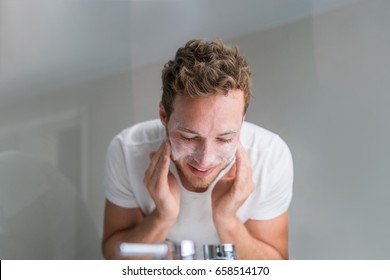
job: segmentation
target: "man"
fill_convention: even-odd
[[[116,249],[121,242],[148,243],[158,243],[166,241],[194,240],[198,249],[198,258],[202,259],[201,251],[203,244],[231,243],[235,245],[238,259],[288,259],[288,209],[292,196],[293,169],[291,155],[287,146],[276,134],[244,121],[251,95],[251,74],[248,64],[239,54],[237,49],[216,41],[191,40],[177,51],[175,58],[166,64],[162,72],[163,94],[159,109],[160,119],[138,124],[123,131],[112,140],[107,155],[105,184],[106,188],[106,198],[103,244],[104,258],[120,258]]]

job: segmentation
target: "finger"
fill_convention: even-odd
[[[162,153],[163,153],[166,146],[166,144],[167,140],[165,138],[160,145],[158,150],[156,151],[154,151],[149,154],[151,161],[152,167],[154,167],[157,163]]]
[[[236,168],[235,185],[239,185],[242,180],[243,174],[243,163],[241,147],[239,146],[236,153]]]
[[[161,155],[160,160],[158,164],[158,172],[160,175],[160,180],[165,180],[166,183],[168,179],[169,170],[170,160],[171,147],[168,141],[165,143],[165,148],[162,154]]]
[[[235,182],[234,187],[239,188],[244,188],[248,190],[252,189],[253,183],[252,185],[251,170],[251,164],[249,160],[249,158],[244,148],[240,142],[236,154],[236,178]]]
[[[157,164],[159,160],[161,155],[163,152],[165,148],[166,143],[166,139],[164,139],[160,145],[159,149],[156,151],[152,151],[149,155],[149,157],[151,161],[149,165],[149,170],[153,172],[154,171]]]
[[[169,172],[170,158],[170,148],[168,143],[166,143],[166,146],[163,152],[160,156],[158,163],[156,165],[155,170],[151,176],[151,178],[149,190],[154,194],[154,198],[158,201],[166,199],[169,194],[170,190],[170,182],[173,183],[172,179],[169,175],[170,171]]]
[[[236,154],[236,161],[238,157],[239,164],[240,162],[241,167],[248,167],[250,170],[251,168],[251,163],[248,155],[245,149],[241,143],[239,143]]]
[[[150,181],[155,173],[156,173],[156,169],[161,158],[161,154],[162,154],[164,150],[166,145],[166,141],[164,140],[157,151],[154,151],[149,154],[151,161],[145,173],[144,181],[145,185],[149,185]]]
[[[237,148],[236,155],[236,178],[242,176],[243,167],[244,153],[244,149],[241,143],[240,142]]]
[[[151,152],[149,155],[150,160],[152,160],[153,156],[158,152],[153,151],[155,152]]]
[[[166,186],[168,181],[168,177],[170,161],[170,153],[171,151],[170,146],[168,141],[165,141],[164,146],[160,154],[157,162],[154,168],[152,175],[152,187],[153,185],[157,187],[162,186]]]

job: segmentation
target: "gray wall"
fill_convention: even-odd
[[[390,119],[390,32],[390,1],[364,1],[356,4],[305,20],[235,40],[253,64],[255,96],[247,118],[280,134],[288,143],[292,151],[295,164],[294,198],[291,208],[290,245],[292,258],[305,259],[390,259],[390,181],[388,175],[390,163],[390,127],[388,123]]]
[[[81,211],[76,213],[77,217],[82,217],[81,225],[90,225],[80,233],[81,238],[88,236],[85,240],[89,245],[84,244],[86,252],[90,250],[89,258],[100,258],[100,241],[94,240],[93,236],[101,236],[102,231],[104,200],[104,193],[102,184],[106,149],[113,135],[133,122],[131,109],[132,105],[131,80],[130,73],[126,72],[97,80],[68,87],[7,105],[0,104],[0,156],[10,150],[20,151],[25,155],[32,156],[38,160],[43,160],[59,173],[67,178],[68,182],[74,187],[81,203],[80,209],[86,209],[87,214]],[[0,206],[0,237],[4,231],[3,222],[8,225],[13,217],[3,216],[8,211]],[[10,181],[0,177],[0,194],[6,197]],[[2,253],[4,258],[18,258],[18,255]],[[45,209],[46,214],[56,213],[55,209]],[[67,232],[61,234],[72,236],[73,227]],[[22,199],[17,196],[13,196],[17,205]],[[51,228],[57,226],[41,222]],[[36,215],[37,221],[41,221],[42,216]],[[19,172],[19,168],[14,168],[15,175]],[[51,258],[50,255],[43,255],[44,259]],[[19,173],[21,179],[27,174]],[[36,257],[41,258],[42,254],[37,253]],[[28,209],[29,205],[19,206]],[[1,247],[3,239],[0,238]]]
[[[227,42],[236,43],[252,65],[254,82],[254,98],[249,108],[247,120],[256,123],[281,135],[289,145],[293,154],[295,167],[294,196],[290,211],[290,256],[294,259],[390,259],[390,204],[390,179],[387,175],[390,164],[390,129],[386,121],[390,119],[390,57],[388,53],[390,46],[390,1],[380,0],[362,1],[307,19],[232,39]],[[59,89],[55,92],[6,105],[0,104],[0,151],[15,149],[34,154],[45,159],[67,176],[76,186],[80,196],[86,205],[100,235],[102,228],[104,193],[102,183],[106,148],[111,138],[123,128],[140,121],[157,117],[159,100],[161,94],[160,71],[165,60],[116,75]],[[74,142],[72,151],[67,152],[70,141]]]

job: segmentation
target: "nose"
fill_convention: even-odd
[[[215,159],[215,157],[213,149],[210,144],[206,141],[202,141],[197,148],[195,153],[194,155],[194,159],[198,166],[198,167],[205,168],[209,167],[214,163]]]

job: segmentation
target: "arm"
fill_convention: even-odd
[[[144,216],[139,208],[123,208],[118,206],[106,199],[105,209],[104,228],[102,247],[103,254],[106,259],[113,259],[120,258],[116,250],[121,242],[147,243],[156,243],[165,241],[165,240],[172,225],[172,221],[161,218],[156,209],[149,215],[145,217]]]
[[[118,246],[121,242],[148,243],[154,243],[161,242],[165,240],[171,227],[175,223],[179,210],[180,191],[175,178],[169,171],[170,156],[170,146],[168,142],[164,141],[157,152],[150,153],[151,162],[145,173],[144,183],[156,205],[155,210],[145,217],[139,208],[123,208],[118,206],[107,200],[105,207],[104,230],[102,244],[102,249],[104,257],[108,259],[115,258],[119,258],[116,251]]]
[[[240,221],[236,215],[237,211],[254,190],[254,184],[252,178],[251,164],[243,147],[239,145],[236,155],[236,163],[226,177],[222,178],[212,194],[213,219],[221,242],[235,244],[237,252],[238,259],[288,259],[288,215],[287,211],[278,217],[270,220],[249,220],[244,224]]]
[[[271,220],[260,221],[250,220],[244,224],[237,218],[234,219],[229,223],[217,226],[217,230],[222,243],[230,243],[235,244],[238,259],[268,259],[288,259],[288,212],[285,212],[280,216]]]

